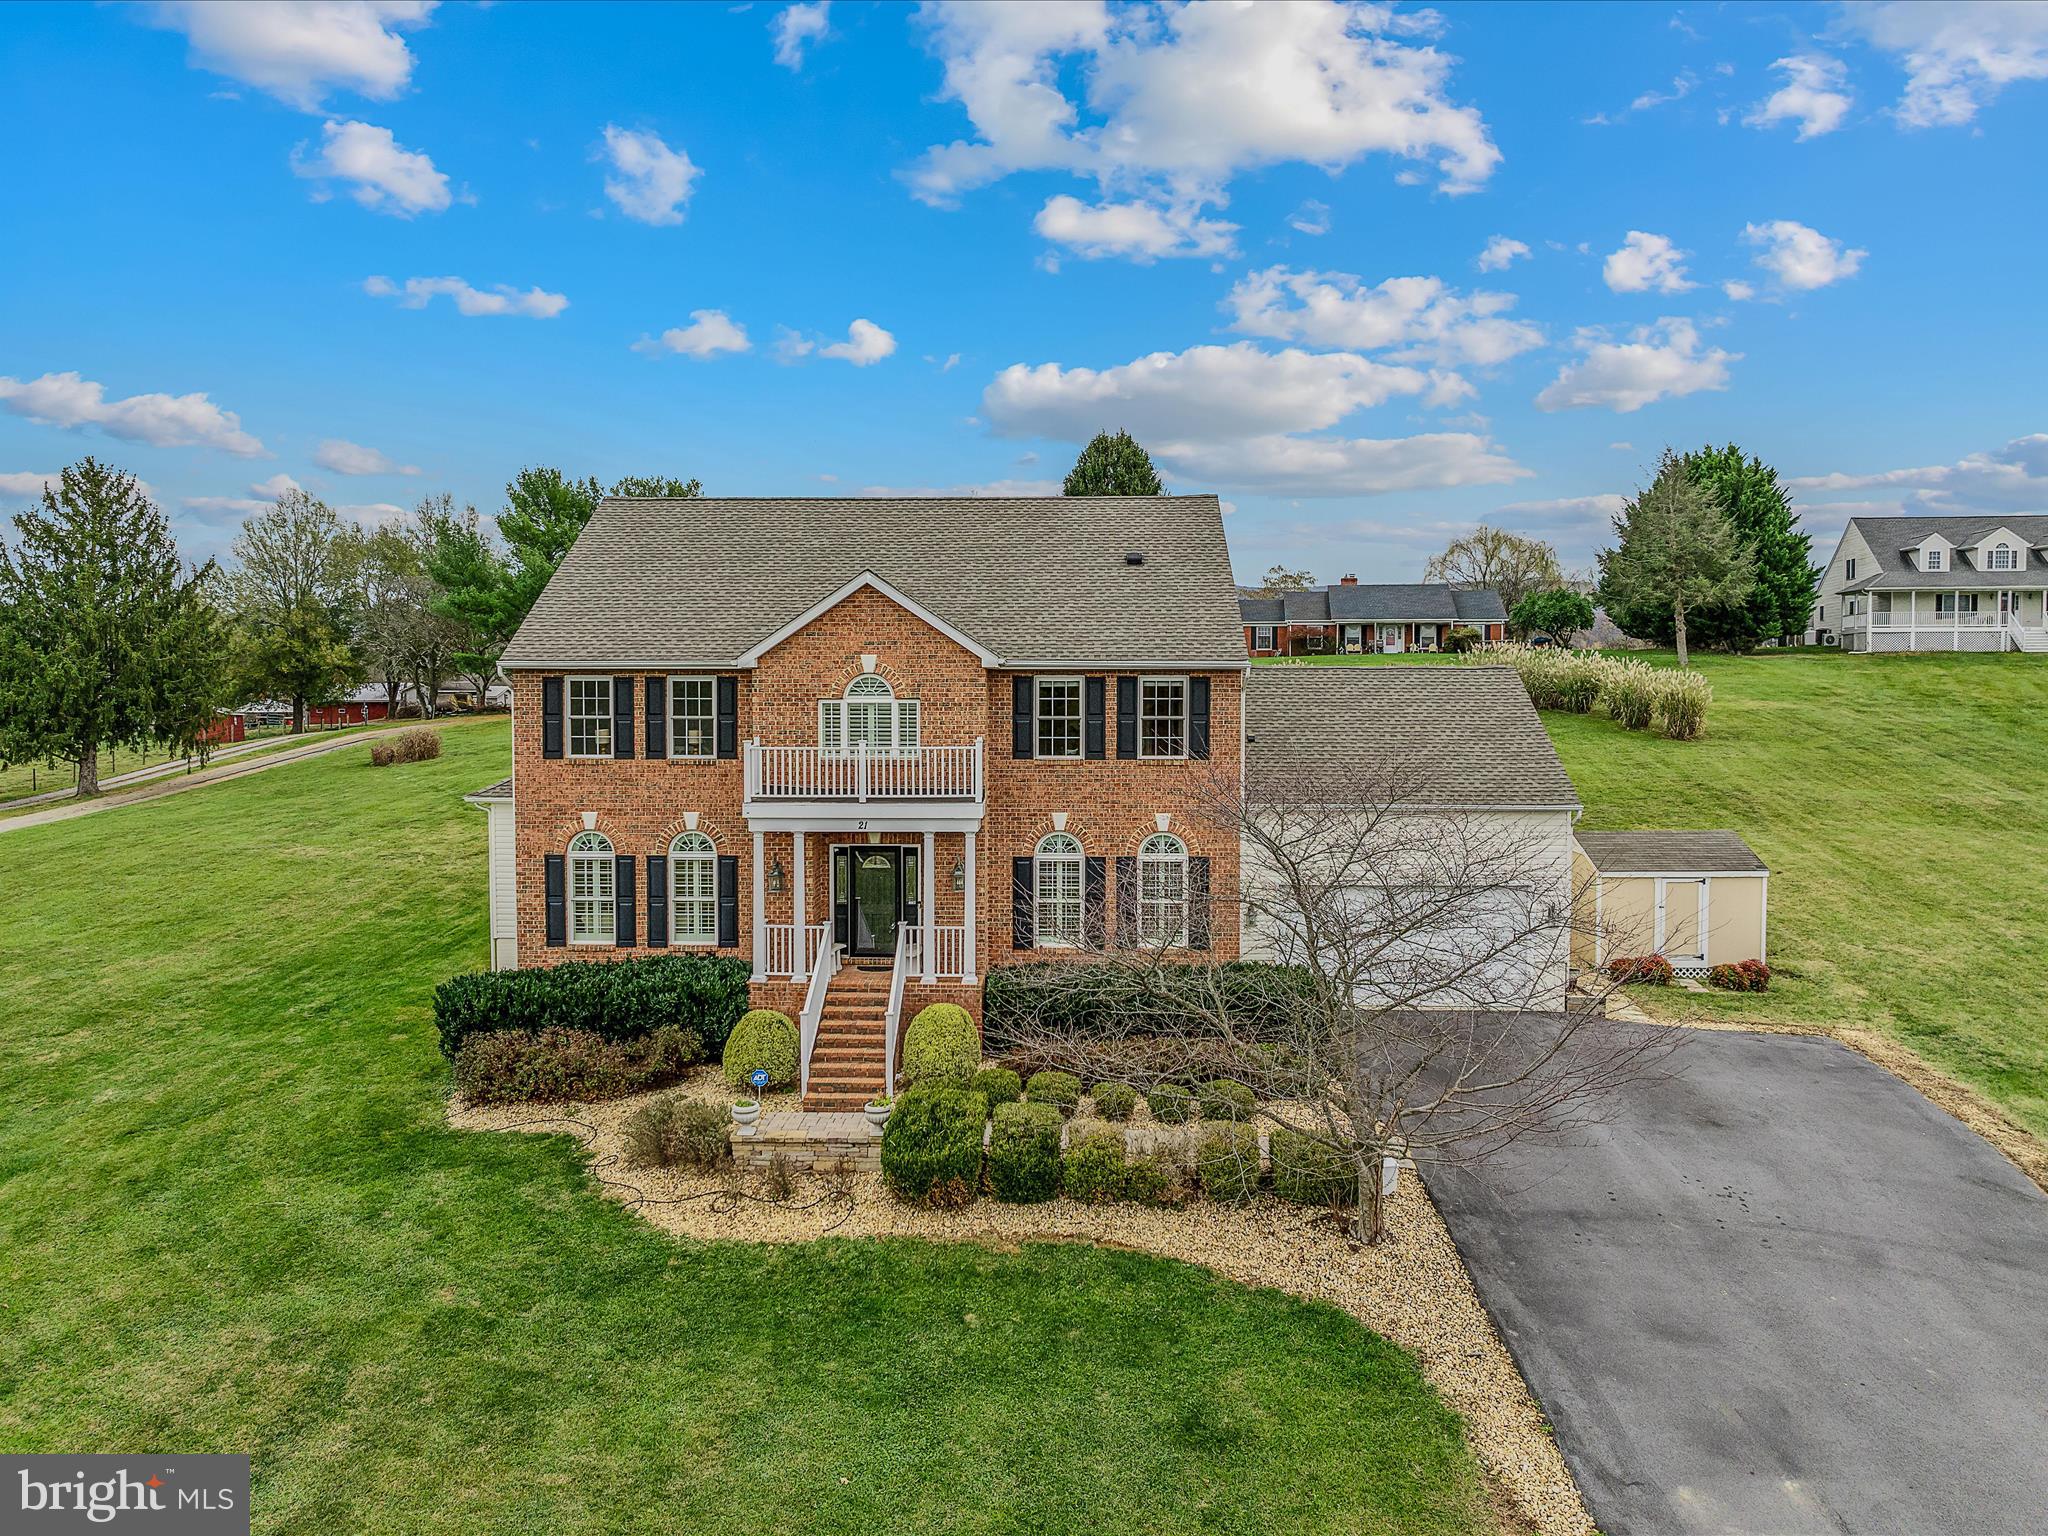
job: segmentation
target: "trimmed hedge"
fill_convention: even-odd
[[[730,1155],[729,1133],[731,1125],[728,1113],[713,1104],[689,1099],[679,1092],[662,1095],[637,1109],[622,1126],[629,1164],[650,1167],[678,1166],[708,1172],[723,1164]]]
[[[1125,1141],[1122,1131],[1100,1130],[1079,1138],[1062,1156],[1063,1184],[1068,1198],[1084,1203],[1104,1203],[1124,1199],[1127,1187]]]
[[[1131,1119],[1139,1096],[1133,1087],[1119,1082],[1097,1084],[1091,1095],[1097,1112],[1103,1119],[1115,1122],[1123,1122]]]
[[[1168,983],[1154,972],[1113,962],[1073,963],[1042,962],[993,968],[983,982],[983,1036],[986,1048],[997,1053],[1026,1046],[1042,1025],[1076,1037],[1148,1033],[1148,1020],[1158,1032],[1173,1033],[1186,1018],[1164,989]],[[1307,968],[1237,960],[1211,967],[1237,1030],[1252,1038],[1282,1037],[1295,1003],[1313,983]]]
[[[1168,1083],[1158,1085],[1146,1096],[1148,1107],[1154,1119],[1163,1124],[1176,1125],[1185,1123],[1196,1116],[1194,1095],[1184,1086]]]
[[[911,1084],[923,1081],[942,1081],[958,1087],[968,1086],[981,1064],[981,1038],[970,1014],[956,1003],[935,1002],[918,1011],[906,1028],[903,1046],[903,1076]]]
[[[697,1058],[694,1040],[679,1029],[664,1027],[631,1041],[610,1041],[590,1031],[559,1029],[537,1031],[498,1030],[469,1038],[455,1051],[454,1083],[465,1099],[478,1104],[529,1102],[567,1099],[598,1100],[615,1098],[672,1082]]]
[[[1195,1093],[1201,1119],[1216,1121],[1241,1121],[1250,1119],[1256,1110],[1256,1097],[1248,1085],[1229,1079],[1214,1079],[1200,1085]]]
[[[1338,1151],[1296,1130],[1276,1126],[1269,1134],[1274,1194],[1283,1199],[1302,1205],[1347,1209],[1356,1205],[1359,1188],[1356,1167]]]
[[[1249,1125],[1224,1123],[1204,1135],[1197,1152],[1196,1173],[1204,1194],[1219,1203],[1246,1203],[1255,1197],[1261,1180],[1257,1132]]]
[[[1129,1160],[1124,1167],[1124,1198],[1139,1204],[1156,1207],[1178,1206],[1186,1200],[1188,1189],[1187,1170],[1163,1151],[1154,1151]]]
[[[1081,1081],[1074,1075],[1063,1071],[1045,1070],[1034,1073],[1026,1084],[1026,1097],[1031,1102],[1056,1106],[1062,1115],[1072,1115],[1077,1108],[1081,1095]]]
[[[702,1057],[717,1055],[747,1005],[750,969],[746,961],[728,957],[680,954],[612,961],[571,961],[545,968],[470,973],[449,978],[434,993],[434,1011],[443,1055],[452,1060],[461,1044],[472,1035],[505,1030],[578,1029],[612,1040],[636,1039],[661,1026],[674,1026],[693,1036]]]
[[[769,1073],[768,1088],[790,1087],[798,1081],[800,1038],[796,1024],[786,1015],[774,1010],[754,1009],[742,1016],[729,1035],[722,1057],[723,1074],[730,1087],[752,1091],[750,1076],[757,1069],[764,1069]]]
[[[983,1068],[975,1074],[970,1085],[971,1090],[982,1095],[988,1102],[992,1111],[1003,1104],[1019,1101],[1023,1095],[1023,1080],[1015,1070],[1002,1067]]]
[[[987,1168],[990,1187],[998,1199],[1013,1203],[1036,1203],[1050,1200],[1058,1193],[1061,1173],[1060,1139],[1063,1115],[1053,1103],[1008,1103],[995,1110],[989,1139]]]
[[[906,1201],[944,1207],[967,1206],[977,1197],[980,1182],[983,1130],[988,1117],[987,1102],[978,1094],[961,1089],[926,1085],[910,1089],[898,1097],[884,1131],[881,1152],[881,1170],[894,1195]]]

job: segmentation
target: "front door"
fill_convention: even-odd
[[[1400,625],[1380,625],[1379,629],[1380,649],[1386,653],[1399,653],[1403,651],[1405,634],[1404,627]]]
[[[892,957],[896,950],[899,925],[914,921],[917,884],[917,850],[901,845],[851,845],[835,849],[833,897],[837,935],[851,956]]]

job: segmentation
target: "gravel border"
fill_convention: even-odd
[[[1389,1236],[1377,1249],[1353,1242],[1323,1213],[1263,1197],[1246,1208],[1197,1203],[1177,1211],[1127,1205],[1087,1206],[1064,1199],[1023,1207],[984,1199],[962,1212],[933,1211],[897,1203],[876,1174],[796,1175],[794,1195],[783,1203],[765,1197],[760,1174],[707,1175],[625,1167],[620,1126],[651,1094],[606,1103],[477,1107],[451,1102],[449,1120],[456,1129],[576,1134],[604,1192],[664,1231],[702,1241],[801,1242],[826,1237],[911,1237],[1012,1247],[1026,1241],[1078,1241],[1140,1251],[1203,1266],[1239,1284],[1270,1287],[1338,1307],[1416,1356],[1425,1377],[1457,1414],[1506,1524],[1550,1536],[1593,1536],[1595,1529],[1541,1411],[1493,1327],[1436,1209],[1416,1177],[1404,1177],[1387,1210]],[[731,1094],[715,1073],[699,1072],[681,1088],[690,1098],[726,1104]]]

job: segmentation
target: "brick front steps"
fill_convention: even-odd
[[[842,968],[829,984],[811,1061],[809,1079],[801,1107],[809,1113],[859,1113],[866,1103],[885,1090],[885,1021],[891,978],[889,969]]]

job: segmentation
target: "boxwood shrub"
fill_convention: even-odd
[[[1246,1203],[1256,1195],[1260,1180],[1260,1167],[1257,1132],[1252,1126],[1234,1123],[1222,1123],[1206,1133],[1197,1150],[1196,1175],[1207,1198],[1224,1203]]]
[[[971,1090],[980,1094],[987,1100],[992,1110],[1004,1104],[1019,1101],[1023,1095],[1023,1081],[1016,1071],[1002,1067],[989,1067],[975,1073],[970,1085]]]
[[[1201,1119],[1221,1121],[1241,1121],[1250,1119],[1256,1108],[1256,1096],[1246,1084],[1229,1079],[1216,1079],[1203,1083],[1195,1092]]]
[[[1138,1097],[1136,1090],[1127,1084],[1115,1082],[1097,1084],[1091,1095],[1097,1112],[1103,1119],[1114,1122],[1124,1122],[1131,1119]]]
[[[1349,1208],[1357,1204],[1358,1178],[1354,1165],[1338,1151],[1298,1131],[1277,1126],[1268,1134],[1274,1193],[1281,1198],[1299,1204],[1330,1208]]]
[[[796,1024],[785,1014],[769,1009],[753,1009],[744,1014],[732,1030],[723,1051],[722,1066],[726,1081],[732,1088],[752,1091],[750,1076],[756,1069],[766,1069],[769,1089],[792,1086],[799,1076],[799,1034]]]
[[[954,1207],[970,1204],[979,1191],[984,1126],[988,1118],[987,1102],[978,1094],[962,1089],[927,1085],[909,1089],[899,1096],[884,1131],[880,1165],[886,1182],[898,1198],[915,1203]]]
[[[1043,1070],[1033,1074],[1026,1085],[1026,1096],[1030,1102],[1055,1106],[1063,1116],[1075,1113],[1081,1096],[1081,1083],[1079,1078],[1070,1073],[1053,1070]]]
[[[1121,1131],[1097,1130],[1080,1138],[1067,1148],[1061,1160],[1064,1190],[1068,1198],[1084,1203],[1104,1203],[1126,1198],[1126,1157],[1124,1136]]]
[[[1171,996],[1169,980],[1144,968],[1114,963],[1038,963],[993,968],[983,981],[983,1036],[985,1048],[998,1053],[1025,1046],[1046,1028],[1071,1036],[1121,1036],[1176,1032],[1184,1027],[1186,1018]],[[1250,1038],[1282,1038],[1292,1009],[1313,983],[1307,968],[1235,960],[1212,967],[1237,1033]]]
[[[1128,1160],[1123,1171],[1124,1198],[1143,1205],[1160,1207],[1179,1206],[1186,1198],[1188,1181],[1185,1168],[1164,1151],[1153,1151]]]
[[[463,1041],[476,1034],[507,1030],[577,1029],[612,1040],[634,1039],[662,1026],[677,1027],[695,1038],[700,1056],[716,1056],[748,1003],[749,965],[736,958],[693,954],[674,954],[614,961],[570,961],[550,967],[464,974],[450,978],[435,991],[434,1010],[443,1055],[452,1060]]]
[[[927,1005],[912,1018],[905,1032],[903,1046],[903,1076],[907,1082],[942,1081],[965,1088],[981,1065],[981,1037],[970,1014],[957,1004],[938,1002]]]
[[[1061,1173],[1060,1141],[1064,1115],[1051,1103],[1025,1102],[1002,1105],[995,1111],[988,1144],[988,1176],[991,1189],[997,1198],[1011,1203],[1034,1203],[1050,1200],[1058,1193]]]
[[[1147,1096],[1147,1104],[1154,1119],[1162,1124],[1175,1125],[1186,1123],[1195,1116],[1195,1098],[1186,1087],[1166,1082],[1157,1086]]]

